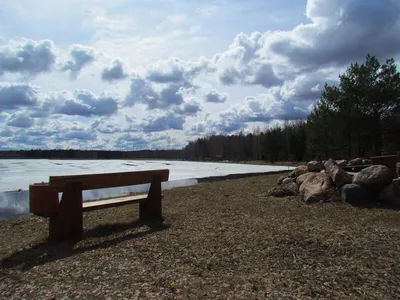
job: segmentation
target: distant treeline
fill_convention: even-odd
[[[245,134],[241,133],[238,135],[215,135],[203,138],[200,138],[195,141],[188,144],[184,150],[185,158],[191,160],[218,160],[241,161],[249,160],[280,161],[301,161],[306,155],[306,136],[305,127],[306,123],[302,120],[286,122],[284,126],[279,126],[267,129],[263,132],[256,128],[253,133]]]

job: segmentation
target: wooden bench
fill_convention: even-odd
[[[169,180],[169,169],[158,170],[114,173],[79,175],[57,176],[50,176],[48,183],[33,184],[29,186],[30,213],[44,217],[49,217],[49,240],[62,240],[72,238],[82,239],[83,229],[83,212],[135,203],[139,203],[139,220],[146,220],[155,219],[162,220],[162,194],[161,183]],[[84,202],[82,192],[85,190],[129,186],[151,183],[148,194],[118,197],[107,199]],[[62,193],[61,201],[59,201],[59,193]]]

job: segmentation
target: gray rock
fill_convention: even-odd
[[[288,184],[296,181],[294,180],[296,179],[288,177],[286,178],[282,181],[282,184]]]
[[[371,191],[378,192],[391,183],[393,178],[393,174],[391,170],[387,167],[383,165],[372,165],[372,166],[365,168],[355,175],[353,179],[353,183],[358,184],[366,188]]]
[[[294,169],[293,171],[291,171],[288,175],[288,177],[292,178],[296,178],[295,171]]]
[[[340,167],[338,165],[333,159],[329,159],[329,160],[325,162],[325,168],[326,172],[330,177],[336,186],[336,187],[340,187],[344,185],[352,182],[352,180],[351,176],[347,173]]]
[[[340,193],[342,201],[356,206],[369,207],[376,205],[376,202],[371,194],[368,190],[357,184],[346,184],[340,189]]]
[[[307,173],[308,171],[307,166],[305,165],[301,165],[297,167],[296,167],[294,171],[295,172],[295,176],[296,178],[303,174]]]
[[[396,163],[396,172],[398,177],[400,178],[400,162]]]
[[[308,172],[319,172],[324,169],[324,167],[322,163],[323,162],[317,161],[311,161],[307,163],[307,168]]]
[[[379,200],[380,202],[397,208],[400,207],[400,178],[396,179],[395,179],[380,192],[379,196]]]
[[[326,200],[332,196],[335,191],[335,187],[333,182],[328,174],[324,173],[309,173],[312,175],[308,175],[300,186],[299,190],[300,196],[300,200],[301,200],[307,203],[313,203]]]
[[[290,196],[294,196],[298,195],[298,188],[296,184],[297,183],[292,182],[288,184],[283,184],[277,187],[274,187],[268,191],[267,196],[282,197]]]
[[[283,175],[281,176],[280,176],[277,182],[278,185],[280,185],[284,182],[282,181],[287,177]]]

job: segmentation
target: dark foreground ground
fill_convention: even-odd
[[[302,204],[295,198],[265,198],[268,188],[275,184],[279,174],[211,183],[165,191],[164,209],[165,225],[137,223],[137,206],[128,206],[87,213],[84,217],[85,239],[77,244],[46,245],[47,220],[37,217],[26,217],[0,222],[0,299],[60,299],[64,297],[91,299],[257,299],[271,298],[290,299],[396,299],[400,294],[400,212],[381,209],[363,209],[335,203],[308,205]]]

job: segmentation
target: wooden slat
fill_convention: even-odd
[[[134,185],[151,183],[155,176],[160,177],[161,182],[168,181],[169,175],[169,169],[163,169],[159,170],[140,171],[132,172],[111,173],[95,174],[76,175],[58,176],[50,176],[49,185],[61,192],[63,191],[65,184],[73,182],[80,182],[82,186],[82,190],[85,190],[126,186]]]
[[[100,200],[90,201],[83,202],[83,211],[90,211],[111,207],[115,207],[139,202],[144,201],[147,199],[147,194],[140,194],[142,195],[129,196],[114,198],[104,200]]]

